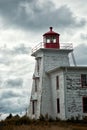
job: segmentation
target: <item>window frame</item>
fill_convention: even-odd
[[[35,115],[36,113],[37,101],[38,100],[32,100],[32,114]]]
[[[60,100],[61,99],[57,98],[57,113],[60,113]]]
[[[87,113],[87,110],[84,110],[87,109],[87,103],[86,104],[84,104],[84,99],[86,99],[87,100],[87,97],[83,97],[82,102],[83,103],[83,113]],[[87,102],[87,101],[86,101]],[[85,108],[86,107],[86,108]]]
[[[81,84],[82,88],[83,88],[87,87],[87,74],[81,74]]]
[[[35,112],[35,103],[36,102],[32,101],[32,113],[34,116]]]
[[[57,37],[53,36],[51,38],[52,43],[56,43],[56,38]]]
[[[46,43],[56,43],[57,42],[56,37],[57,36],[48,36],[50,37],[46,37]]]
[[[56,90],[60,89],[59,88],[59,76],[57,74],[56,79]]]

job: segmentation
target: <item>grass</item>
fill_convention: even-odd
[[[67,124],[67,126],[53,125],[54,124],[46,125],[32,125],[34,124],[30,125],[23,125],[17,126],[8,124],[10,125],[6,126],[0,127],[0,130],[87,130],[87,126],[80,126],[79,124],[79,126],[72,124],[74,125]]]
[[[79,122],[74,121],[76,122],[68,121],[61,121],[57,119],[56,121],[52,120],[52,118],[48,119],[48,118],[47,116],[45,121],[44,117],[41,116],[39,120],[32,120],[28,118],[25,116],[24,116],[20,118],[18,115],[13,117],[11,114],[5,119],[5,120],[0,122],[0,130],[87,130],[87,123],[86,119],[85,122],[77,121]]]

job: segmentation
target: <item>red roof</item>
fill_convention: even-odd
[[[54,28],[50,27],[50,31],[49,31],[42,36],[51,35],[61,35],[51,30]]]

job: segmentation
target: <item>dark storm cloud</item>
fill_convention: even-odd
[[[19,44],[19,45],[12,48],[12,49],[5,47],[1,48],[3,47],[0,48],[0,53],[7,55],[14,55],[25,54],[29,54],[31,50],[31,48],[27,46],[26,46],[23,44]]]
[[[15,98],[23,96],[22,93],[19,93],[12,90],[7,90],[9,89],[5,90],[4,89],[3,93],[0,94],[0,99]]]
[[[6,82],[7,87],[22,87],[23,83],[23,79],[19,78],[15,78],[17,79],[8,79]]]
[[[83,44],[81,44],[75,48],[74,51],[76,61],[77,65],[86,65],[87,67],[87,45]]]
[[[26,110],[24,109],[28,107],[28,101],[26,100],[28,96],[29,93],[26,91],[22,89],[21,88],[21,92],[19,89],[19,91],[12,89],[14,90],[7,90],[9,89],[1,91],[0,92],[0,107],[1,105],[0,109],[0,113],[11,113],[22,112]]]
[[[31,30],[34,29],[35,30],[39,29],[43,29],[45,26],[46,28],[51,25],[55,27],[56,25],[56,27],[66,29],[64,28],[80,27],[84,26],[86,23],[85,19],[81,18],[79,19],[81,20],[77,20],[77,16],[76,18],[70,8],[65,5],[58,8],[55,8],[55,5],[49,0],[45,2],[47,3],[43,2],[42,4],[37,0],[38,1],[32,0],[4,0],[0,0],[0,15],[5,19],[3,20],[7,23],[3,26],[9,26],[18,27],[24,29],[33,31]]]
[[[24,44],[20,44],[20,46],[14,47],[12,51],[11,49],[11,53],[14,54],[29,54],[31,49],[30,47],[26,47]]]
[[[17,104],[19,103],[14,100],[16,99],[8,99],[8,98],[5,100],[1,100],[0,102],[1,110],[0,108],[0,113],[20,113],[24,111],[27,106],[25,102],[22,103],[24,104],[20,103],[22,104]],[[21,99],[22,101],[22,98]]]
[[[26,46],[23,44],[19,44],[19,46],[16,46],[10,49],[11,48],[5,47],[1,47],[0,50],[0,55],[1,53],[0,60],[0,64],[3,64],[8,66],[9,64],[10,66],[11,62],[12,64],[15,57],[17,55],[21,55],[19,56],[23,55],[27,55],[26,56],[30,54],[31,50],[31,48],[27,46]],[[14,61],[15,63],[16,61],[17,60]],[[22,59],[22,58],[21,57],[21,59]]]

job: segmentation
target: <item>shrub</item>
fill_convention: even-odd
[[[87,116],[84,116],[83,119],[83,123],[87,123]]]
[[[45,115],[45,120],[48,120],[49,118],[48,114]]]
[[[12,117],[14,116],[8,116],[6,119],[6,120],[0,122],[0,125],[6,126],[13,125],[23,125],[21,124],[27,125],[31,123],[32,121],[32,120],[25,116],[21,117],[18,116],[20,115],[15,115],[17,116]]]
[[[8,117],[7,116],[6,121],[7,119],[11,119],[13,117],[11,113],[10,113]]]
[[[73,116],[69,119],[67,121],[75,123],[79,123],[84,121],[82,120],[81,119],[81,118],[79,114],[75,117],[73,117]]]
[[[24,116],[20,118],[16,121],[16,125],[20,125],[24,124],[27,125],[31,123],[31,119],[27,118],[29,117]]]
[[[48,120],[50,122],[54,122],[55,120],[50,116]]]
[[[61,121],[60,118],[56,117],[56,121]]]
[[[45,117],[41,114],[39,118],[40,121],[45,121]]]

